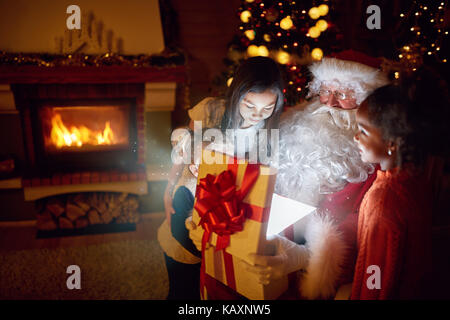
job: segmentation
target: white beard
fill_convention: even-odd
[[[341,190],[348,182],[355,183],[365,181],[370,173],[374,170],[373,166],[362,162],[358,148],[352,139],[357,129],[355,118],[356,110],[341,110],[322,105],[317,101],[308,102],[308,107],[304,110],[290,109],[282,118],[280,125],[280,135],[278,171],[275,192],[287,197],[316,206],[321,200],[324,195]]]

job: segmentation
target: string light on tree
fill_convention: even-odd
[[[316,25],[321,32],[325,31],[328,27],[328,23],[325,20],[321,19],[317,21]]]
[[[248,23],[250,18],[251,18],[252,15],[250,11],[246,10],[242,12],[240,16],[241,21],[245,23]]]
[[[323,51],[319,48],[314,48],[311,52],[311,57],[315,60],[321,60],[323,57]]]
[[[406,27],[411,31],[409,35],[406,33],[398,38],[404,41],[399,50],[398,56],[401,63],[410,70],[414,70],[424,62],[424,60],[431,62],[443,62],[443,55],[445,50],[440,50],[444,39],[445,33],[441,32],[444,25],[444,8],[447,4],[444,2],[437,3],[433,1],[428,1],[426,6],[422,5],[419,1],[415,1],[407,11],[407,14],[401,13],[402,20],[401,24]]]
[[[276,1],[260,0],[249,1],[241,0],[241,5],[236,16],[239,20],[239,26],[235,36],[229,46],[234,49],[228,51],[227,57],[224,61],[227,69],[217,81],[225,87],[242,59],[257,56],[269,56],[279,63],[285,75],[286,85],[286,105],[290,106],[295,104],[305,97],[307,90],[303,90],[308,80],[307,67],[311,61],[319,59],[341,47],[338,43],[343,40],[339,31],[331,22],[333,18],[333,8],[337,0],[312,0],[294,1],[280,0]]]
[[[320,15],[323,16],[327,15],[329,11],[329,9],[328,5],[324,4],[323,4],[318,7],[318,8]]]
[[[288,16],[286,17],[280,21],[280,27],[285,30],[289,30],[290,29],[293,27],[293,23],[291,18],[292,17]]]
[[[284,51],[280,50],[277,54],[276,60],[281,64],[285,64],[289,63],[290,59],[290,54]]]
[[[313,19],[318,19],[321,15],[319,9],[316,7],[312,7],[309,11],[308,13],[312,20]]]
[[[255,31],[253,30],[249,30],[245,31],[245,34],[249,40],[254,40],[255,36]]]
[[[317,38],[319,37],[321,33],[319,28],[316,26],[314,26],[309,29],[308,34],[309,34],[311,38]]]

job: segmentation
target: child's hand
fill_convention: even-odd
[[[175,211],[172,205],[172,202],[173,200],[170,194],[170,192],[165,192],[164,195],[164,206],[165,210],[166,218],[170,227],[171,223],[171,215],[175,213]]]
[[[198,228],[192,220],[192,217],[188,217],[185,221],[185,225],[186,227],[189,231],[189,238],[192,240],[198,251],[201,251],[202,247],[203,228]],[[209,243],[206,243],[205,249],[209,248]]]

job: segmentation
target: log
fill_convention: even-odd
[[[36,226],[38,230],[42,230],[49,231],[57,229],[57,224],[51,219],[52,220],[47,220],[45,221],[41,220],[37,220]]]
[[[81,208],[86,212],[90,209],[91,206],[89,205],[87,200],[85,196],[83,194],[79,194],[75,196],[73,200],[74,203]]]
[[[109,195],[105,197],[105,201],[107,205],[110,210],[114,209],[117,205],[117,198],[115,194],[111,193],[112,194],[106,194]]]
[[[139,199],[138,201],[137,197],[129,197],[128,201],[129,205],[129,208],[132,210],[137,210],[139,206]]]
[[[74,204],[68,203],[66,206],[66,215],[71,221],[75,221],[76,220],[80,217],[85,215],[86,213],[86,211]]]
[[[100,213],[104,213],[108,209],[106,204],[105,202],[101,202],[99,203],[95,206],[93,207]]]
[[[89,220],[87,218],[83,217],[80,218],[75,221],[75,228],[84,228],[88,226],[89,224]]]
[[[89,223],[92,225],[95,224],[100,224],[101,222],[101,220],[98,211],[94,209],[90,209],[92,210],[89,210],[88,215],[87,213]]]
[[[47,202],[46,207],[46,209],[56,217],[58,217],[62,214],[63,214],[65,210],[63,202],[57,199],[51,199]]]
[[[101,215],[102,221],[106,224],[110,223],[113,219],[113,217],[110,211],[108,210],[104,212]]]
[[[73,223],[68,219],[64,217],[59,217],[59,227],[62,229],[73,229],[74,227]]]
[[[91,207],[94,207],[98,205],[98,197],[97,193],[91,193],[88,199],[88,203],[89,203]]]
[[[52,215],[49,210],[45,210],[41,213],[37,214],[37,221],[40,221],[45,222],[51,220],[52,220]]]
[[[123,203],[126,199],[128,196],[128,194],[126,193],[121,193],[118,197],[118,199],[119,203]]]
[[[112,216],[115,218],[119,217],[121,215],[122,211],[121,207],[116,207],[115,209],[111,211]]]

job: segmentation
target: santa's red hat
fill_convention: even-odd
[[[309,68],[313,76],[312,80],[308,85],[311,96],[318,93],[322,85],[332,86],[344,90],[350,89],[354,90],[356,98],[358,104],[362,102],[373,90],[389,83],[388,78],[383,72],[378,69],[381,63],[381,59],[371,57],[359,52],[348,50],[335,54],[331,57],[324,57],[321,61],[313,63]]]
[[[373,68],[380,68],[383,59],[370,56],[358,51],[350,50],[346,50],[339,52],[330,54],[330,57],[333,57],[342,60],[350,61],[362,64],[369,66]]]

